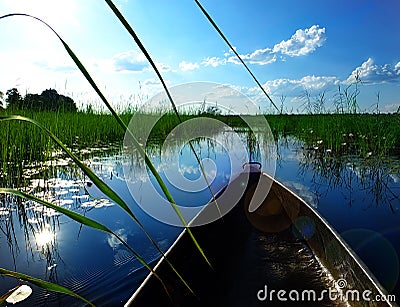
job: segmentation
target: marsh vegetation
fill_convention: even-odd
[[[152,220],[141,212],[123,187],[121,166],[124,160],[121,154],[127,124],[135,113],[132,109],[117,114],[102,94],[82,64],[66,43],[55,33],[77,66],[108,108],[108,112],[96,113],[93,109],[77,110],[69,99],[50,90],[34,95],[30,94],[22,98],[16,90],[7,91],[7,109],[0,108],[0,188],[7,192],[10,187],[34,195],[30,198],[24,194],[13,196],[0,194],[0,223],[2,251],[7,250],[6,260],[0,266],[28,272],[45,280],[69,286],[90,300],[114,303],[113,295],[119,303],[124,301],[143,278],[152,264],[172,242],[178,232]],[[400,114],[360,114],[357,100],[359,87],[357,79],[354,88],[339,89],[332,113],[328,112],[324,92],[314,101],[307,94],[303,110],[305,114],[285,114],[283,104],[278,114],[265,114],[277,144],[278,162],[286,167],[287,173],[277,173],[279,177],[306,199],[310,194],[304,193],[304,187],[287,180],[295,177],[294,170],[310,180],[303,183],[312,195],[311,200],[341,232],[355,226],[341,221],[342,211],[356,207],[352,215],[359,215],[362,227],[367,227],[378,213],[389,226],[395,228],[399,205]],[[254,140],[255,132],[251,131],[240,116],[223,114],[217,109],[210,109],[206,112],[177,113],[174,107],[172,112],[154,110],[145,116],[164,114],[153,129],[146,144],[137,143],[150,158],[146,160],[147,169],[153,169],[152,161],[158,162],[159,147],[174,128],[187,120],[201,116],[212,118],[227,124],[242,137],[251,157],[256,157],[259,146]],[[199,139],[196,146],[203,158],[218,157],[221,153],[214,150],[218,147]],[[38,301],[55,303],[66,298],[61,295],[49,295],[47,291],[36,288]],[[106,1],[116,15],[141,48],[141,42],[111,1]],[[398,270],[393,264],[394,274],[386,284],[390,290],[399,291],[397,283]],[[198,165],[193,161],[186,169],[186,176],[200,176]],[[95,219],[109,226],[112,231],[105,234],[91,228],[103,230],[102,226],[81,217]],[[363,202],[362,197],[377,210],[364,213],[359,209]],[[50,100],[40,105],[46,97],[53,97],[65,107],[50,107]],[[333,195],[344,195],[343,206],[334,208]],[[0,289],[0,294],[5,293],[16,284],[7,279]],[[89,267],[98,252],[109,256]],[[41,124],[45,129],[26,121],[11,115],[30,118]],[[376,230],[384,232],[384,225],[379,221],[373,224]],[[174,202],[162,185],[163,173],[159,183],[170,203]],[[63,244],[57,235],[72,233]],[[143,220],[148,232],[136,220],[136,214]],[[50,134],[57,136],[65,148],[56,143]],[[78,223],[72,223],[67,213],[75,216]],[[219,187],[223,186],[225,173],[220,176]],[[111,192],[106,184],[111,186],[120,193]],[[202,201],[208,201],[210,196],[207,192]],[[154,63],[146,51],[142,49],[150,62]],[[73,256],[76,252],[75,246],[80,252],[79,257]],[[392,245],[398,241],[390,237]],[[138,247],[138,254],[130,246]],[[88,171],[89,165],[95,172]],[[88,231],[83,225],[89,225]],[[43,133],[46,128],[50,133]],[[379,272],[379,264],[375,269]]]

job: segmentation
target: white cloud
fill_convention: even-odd
[[[161,86],[161,82],[157,79],[153,78],[150,78],[140,83],[144,86]]]
[[[179,62],[179,67],[182,71],[186,71],[193,70],[200,68],[200,65],[197,63],[195,63],[183,61],[180,64]]]
[[[285,60],[284,56],[289,56],[291,57],[307,55],[323,45],[326,40],[325,28],[322,28],[318,25],[314,25],[309,28],[303,29],[299,29],[293,34],[291,38],[287,40],[283,40],[279,43],[274,45],[272,48],[268,47],[256,50],[250,53],[239,55],[243,60],[251,64],[264,65],[270,64],[276,62],[278,58]],[[201,66],[199,65],[216,67],[220,65],[224,65],[227,63],[231,63],[239,65],[241,64],[240,60],[235,56],[231,50],[224,53],[224,58],[215,57],[208,57],[199,63],[187,63],[183,61],[179,65],[183,71],[197,69]]]
[[[395,66],[395,70],[398,75],[400,74],[400,60]]]
[[[305,76],[300,79],[292,79],[282,78],[268,81],[263,85],[267,92],[274,94],[285,94],[289,96],[298,95],[305,89],[313,91],[318,92],[322,91],[330,86],[339,84],[340,82],[336,77],[332,76],[316,76],[313,75],[309,76]]]
[[[386,113],[392,113],[397,112],[400,108],[400,103],[394,103],[386,105],[383,107],[384,109],[383,111]]]
[[[163,87],[159,79],[154,78],[150,78],[140,82],[141,86],[141,94],[142,96],[146,96],[147,98],[152,97],[163,90]],[[170,80],[164,80],[164,81],[169,88],[171,84]]]
[[[276,61],[276,56],[271,54],[269,48],[267,48],[262,50],[262,49],[254,51],[249,57],[249,60],[251,64],[256,64],[263,65],[272,63]]]
[[[218,57],[207,57],[199,63],[195,62],[189,62],[183,61],[179,64],[179,68],[183,71],[187,71],[199,69],[201,66],[208,67],[208,66],[215,67],[222,65],[224,65],[227,63],[227,59],[222,59]]]
[[[376,84],[391,82],[395,82],[400,80],[400,61],[392,68],[390,64],[378,65],[374,64],[374,59],[370,58],[352,72],[345,82],[346,83],[350,83],[354,82],[357,75],[363,83]]]
[[[320,28],[319,25],[314,25],[307,29],[300,29],[296,31],[294,35],[287,41],[283,40],[278,44],[273,47],[273,53],[279,53],[293,57],[306,55],[316,50],[316,48],[321,47],[324,43],[326,41],[325,28]]]
[[[225,65],[227,61],[226,59],[221,59],[217,57],[208,57],[202,61],[201,64],[207,67],[208,66],[216,67],[220,65]]]
[[[272,48],[267,47],[262,49],[258,49],[250,53],[241,55],[241,58],[251,64],[264,65],[273,63],[277,61],[277,55],[280,55],[281,60],[284,60],[284,54],[291,57],[307,55],[323,45],[326,40],[325,28],[322,28],[318,25],[314,25],[306,29],[298,29],[292,37],[287,40],[283,40]],[[237,57],[229,53],[225,53],[225,56],[229,56],[226,62],[237,64],[241,64]]]
[[[64,88],[65,81],[81,76],[73,62],[67,54],[59,53],[50,48],[45,50],[17,50],[2,53],[0,57],[0,66],[3,72],[0,76],[0,90],[4,92],[11,88],[16,87],[23,96],[26,92],[33,93],[39,93],[45,89],[50,87],[54,88],[61,94],[60,87]],[[13,60],[18,59],[18,61]]]
[[[242,65],[242,64],[238,58],[237,59],[236,55],[233,55],[226,59],[226,62],[231,63],[238,65]],[[240,55],[243,60],[243,57],[246,57],[246,55]]]
[[[127,4],[128,4],[128,0],[118,0],[114,1],[115,4],[119,9],[122,8]]]
[[[159,62],[155,62],[155,64],[157,68],[160,72],[169,72],[171,71],[171,67],[165,64]]]
[[[292,37],[287,40],[283,40],[272,48],[266,47],[268,48],[258,49],[248,54],[241,55],[242,59],[252,64],[264,65],[274,63],[277,59],[277,55],[281,54],[281,60],[285,60],[282,56],[287,55],[293,57],[306,55],[316,50],[316,48],[321,47],[324,43],[326,41],[325,28],[322,28],[318,25],[314,25],[307,29],[298,29]],[[236,64],[240,64],[240,61],[234,56],[230,56],[227,61]]]
[[[264,49],[259,49],[255,51],[250,54],[244,55],[241,56],[243,60],[247,60],[250,64],[253,64],[264,65],[272,63],[276,61],[276,55],[274,54],[273,53],[271,48],[266,48]]]
[[[317,194],[313,192],[311,188],[307,186],[297,182],[293,181],[284,181],[283,184],[287,187],[306,201],[308,201],[306,202],[312,206],[312,207],[317,208],[318,204],[318,199]]]
[[[85,62],[94,70],[100,71],[108,73],[130,73],[143,72],[152,70],[151,66],[143,53],[137,50],[130,50],[123,52],[119,53],[107,59],[89,59]],[[155,62],[157,69],[161,72],[171,72],[171,67],[163,63],[159,62]]]
[[[334,76],[317,76],[311,75],[313,76],[306,76],[300,79],[300,83],[304,86],[302,87],[313,90],[321,90],[331,85],[337,85],[341,82]]]
[[[283,98],[284,100],[284,106],[286,111],[291,112],[302,104],[304,103],[304,91],[308,89],[312,100],[317,99],[321,93],[327,93],[325,98],[328,105],[332,104],[332,96],[334,95],[336,86],[340,84],[341,81],[335,76],[322,76],[308,75],[297,79],[281,78],[270,80],[264,83],[263,87],[272,99],[276,105],[280,105]],[[237,86],[234,88],[247,96],[253,101],[260,106],[260,110],[267,108],[266,112],[276,111],[259,88],[255,86],[251,87]]]
[[[230,49],[224,53],[225,58],[226,57],[230,57],[228,56],[234,55],[234,52]],[[236,46],[232,46],[235,51],[237,51],[237,47]]]
[[[130,51],[123,52],[113,56],[112,61],[112,66],[115,71],[120,72],[137,72],[144,71],[149,69],[149,64],[144,54],[136,50],[128,50]]]
[[[73,60],[63,53],[58,53],[54,52],[50,56],[44,57],[38,54],[31,60],[32,64],[39,67],[50,71],[59,72],[64,72],[66,73],[71,72],[78,71],[78,69]]]

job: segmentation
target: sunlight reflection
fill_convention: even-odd
[[[38,246],[43,246],[52,242],[55,238],[55,234],[52,232],[47,228],[45,228],[40,232],[35,235],[36,242]]]

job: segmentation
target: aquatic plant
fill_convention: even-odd
[[[91,110],[75,114],[63,113],[60,120],[60,113],[40,112],[25,116],[15,116],[5,113],[1,116],[3,121],[23,121],[7,123],[0,138],[7,139],[0,149],[0,155],[3,161],[2,170],[3,176],[10,176],[9,171],[17,165],[16,160],[24,161],[45,160],[50,158],[54,148],[53,144],[49,142],[49,138],[43,135],[43,130],[72,158],[100,189],[117,203],[137,222],[138,222],[123,200],[92,173],[67,147],[87,146],[88,142],[95,143],[101,140],[107,142],[117,139],[121,139],[121,135],[129,131],[125,120],[112,107],[96,85],[86,69],[63,39],[49,26],[61,42],[66,50],[87,80],[107,107],[111,114],[94,114]],[[318,118],[281,116],[270,120],[275,120],[277,133],[298,133],[300,139],[304,139],[306,144],[315,150],[322,148],[329,150],[341,150],[349,144],[358,144],[354,139],[355,134],[363,138],[359,129],[362,125],[361,120],[353,121],[357,117],[347,117],[352,123],[356,122],[356,126],[346,126],[343,117],[334,116],[329,118],[322,115]],[[111,1],[106,2],[140,47],[152,65],[164,86],[174,109],[174,113],[165,117],[165,122],[168,127],[167,131],[185,120],[176,108],[161,75],[158,71],[149,55],[132,29]],[[378,142],[363,141],[369,153],[372,145],[377,150],[389,148],[399,140],[395,136],[398,131],[392,132],[385,132],[386,127],[379,117],[374,117],[375,123],[368,123],[367,130],[387,133],[387,137]],[[140,256],[119,236],[95,221],[86,218],[66,209],[57,210],[62,213],[83,224],[112,234],[140,260]],[[187,223],[180,214],[172,197],[146,154],[145,150],[133,136],[132,140],[136,148],[144,158],[147,165],[157,180],[185,227]],[[345,90],[340,99],[347,102],[346,108],[353,111],[351,115],[355,116],[357,112],[357,91],[352,94]],[[1,188],[0,193],[8,193],[27,198],[51,208],[57,209],[52,204],[33,197],[23,192],[11,189]],[[238,117],[210,114],[222,121],[228,121],[240,127],[246,126]],[[325,94],[323,92],[312,108],[318,113],[324,112]],[[230,47],[236,53],[210,16],[202,7],[199,2],[195,1],[212,24]],[[332,125],[346,130],[342,133],[344,140],[338,139],[327,131],[333,131]],[[15,272],[11,273],[4,270],[0,272],[30,281],[29,278]],[[243,61],[242,62],[274,106],[278,109]],[[16,173],[10,175],[17,178],[23,171],[23,162]],[[193,240],[204,259],[208,260],[192,235]],[[33,124],[40,129],[27,129],[26,123]],[[13,14],[1,17],[21,15],[38,19],[25,14]],[[151,271],[151,267],[142,259],[142,264]],[[255,146],[254,140],[250,137],[249,147]],[[49,119],[49,128],[45,128],[47,124],[38,124]],[[26,116],[35,118],[35,116],[42,117],[35,120],[29,120]],[[27,131],[32,132],[32,136],[25,136]],[[59,135],[65,139],[59,140],[54,136]],[[162,253],[152,238],[148,236],[158,249]],[[72,127],[78,127],[83,130],[77,131]],[[9,161],[16,164],[8,166]],[[103,135],[100,127],[104,127]],[[13,142],[20,139],[19,144]],[[68,128],[62,125],[67,123]],[[70,123],[75,120],[77,124]],[[280,112],[282,113],[283,103]]]
[[[318,146],[320,150],[329,150],[340,153],[351,153],[356,155],[365,156],[369,151],[376,155],[384,155],[399,154],[400,144],[400,116],[397,114],[315,114],[311,115],[307,114],[278,115],[265,115],[276,138],[290,136],[294,136],[303,141],[306,147],[312,149]]]
[[[142,146],[136,139],[128,127],[118,115],[109,103],[96,84],[86,69],[68,45],[51,26],[39,18],[26,14],[9,14],[0,17],[0,19],[15,16],[23,16],[35,19],[47,26],[59,39],[68,53],[92,87],[99,96],[123,130],[131,136],[131,140],[134,146],[144,159],[147,166],[153,174],[165,195],[192,239],[196,247],[210,266],[211,266],[206,256],[197,242],[175,202],[173,198]],[[96,185],[99,189],[119,205],[122,209],[126,211],[139,226],[159,252],[165,257],[164,253],[143,226],[119,195],[110,188],[86,166],[53,134],[47,129],[37,122],[33,120],[20,116],[1,116],[0,121],[7,121],[16,120],[28,122],[35,125],[48,134],[52,140],[62,147],[62,148]],[[161,282],[168,294],[167,289],[159,277],[139,254],[137,253],[117,235],[104,226],[94,221],[82,216],[78,215],[72,211],[59,207],[55,206],[50,203],[43,201],[23,192],[14,189],[0,188],[0,193],[6,193],[34,200],[60,212],[83,224],[112,234],[130,250],[144,266],[154,273]],[[112,2],[106,0],[107,3],[122,22],[126,24],[122,16]],[[189,286],[167,259],[167,262],[189,290],[191,291]],[[162,81],[161,76],[154,64],[154,68]],[[22,278],[22,275],[14,274],[13,276],[17,278]],[[171,102],[175,110],[176,109],[171,97]],[[147,54],[148,59],[151,61],[151,57]],[[70,294],[66,290],[63,294]],[[137,43],[141,44],[137,37]]]

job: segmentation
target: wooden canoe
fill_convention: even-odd
[[[267,174],[260,172],[255,166],[250,166],[231,183],[232,187],[248,182],[245,192],[235,207],[219,220],[205,225],[191,228],[197,240],[212,264],[212,268],[207,264],[184,229],[166,253],[167,257],[191,287],[195,295],[188,290],[172,271],[164,259],[160,259],[154,268],[167,287],[169,294],[151,272],[128,301],[125,306],[317,306],[398,306],[387,298],[387,293],[368,269],[351,249],[319,213],[303,200]],[[249,209],[252,199],[264,199],[261,205],[254,211]],[[217,204],[222,207],[230,200],[219,198],[222,192],[217,195]],[[195,219],[201,219],[201,212]],[[265,190],[269,190],[267,196]]]

